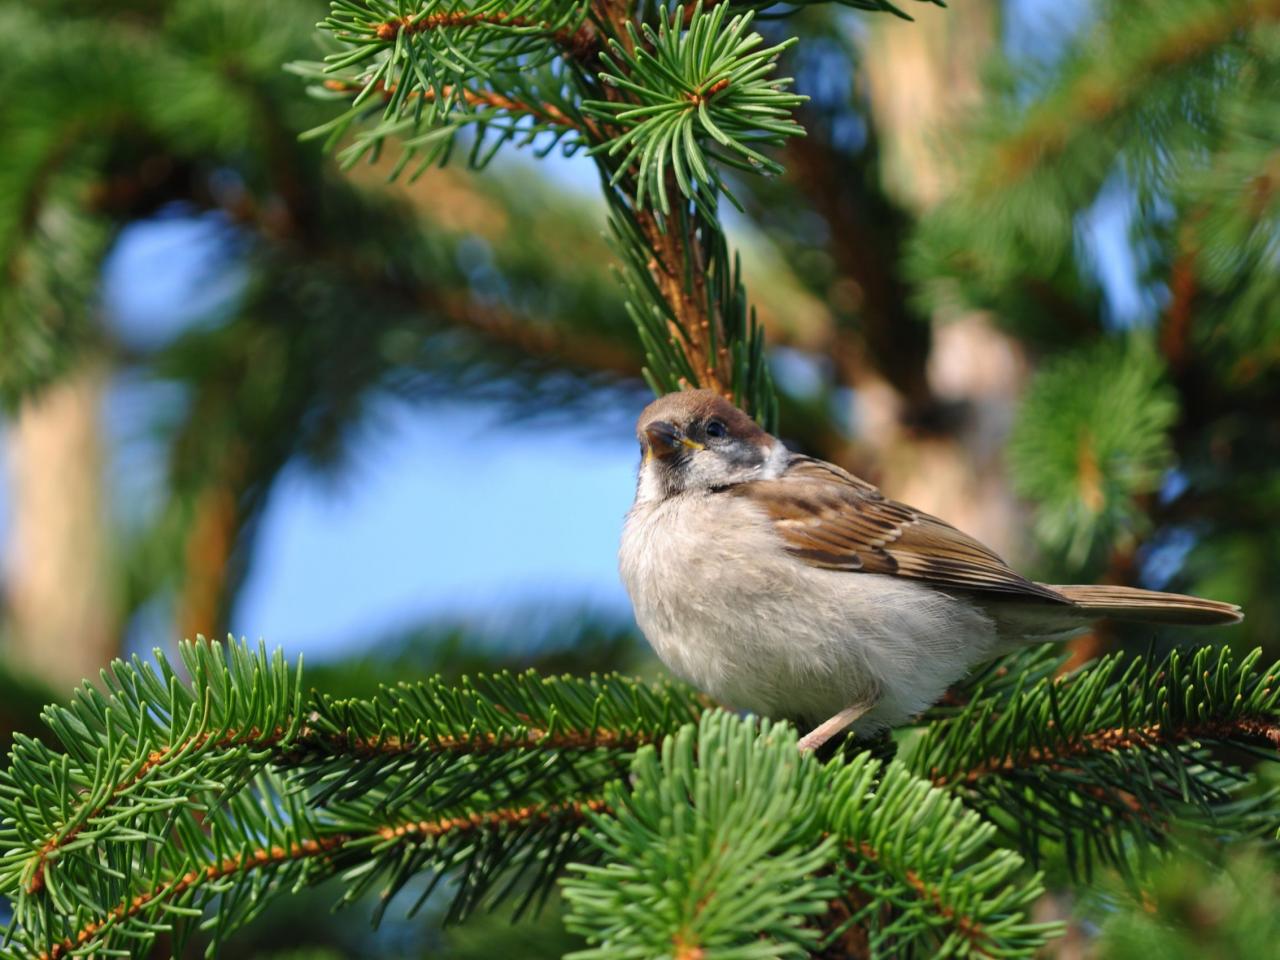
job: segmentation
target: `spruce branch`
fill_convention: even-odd
[[[476,70],[488,52],[505,59],[531,54],[542,61],[555,54],[539,44],[509,44],[511,38],[548,39],[569,49],[589,41],[590,28],[583,26],[585,7],[577,0],[477,0],[460,4],[445,0],[421,0],[410,14],[401,12],[409,5],[382,0],[335,0],[327,17],[318,25],[353,48],[326,59],[336,70],[372,59],[378,61],[375,72],[392,71],[407,65],[404,80],[416,73],[419,80],[432,81],[442,70],[464,76]],[[390,43],[390,57],[383,57]]]
[[[567,115],[553,103],[528,103],[515,100],[492,91],[464,89],[457,90],[447,85],[442,92],[447,99],[458,95],[468,106],[527,114],[546,123],[566,127],[584,134],[597,141],[600,137],[599,132],[589,120],[577,121]],[[328,79],[324,81],[323,88],[340,93],[354,93],[363,88],[353,81]],[[380,82],[375,86],[386,102],[396,95],[396,86]],[[411,91],[408,96],[430,102],[437,98],[433,89]]]
[[[178,904],[192,911],[190,895],[206,889],[211,900],[223,894],[229,881],[244,879],[245,874],[279,872],[286,866],[321,861],[319,868],[299,871],[310,882],[316,882],[356,858],[351,855],[375,846],[382,855],[389,849],[420,844],[428,848],[442,840],[469,845],[476,835],[488,833],[509,839],[512,831],[551,824],[570,825],[581,822],[589,813],[606,810],[601,800],[584,800],[562,804],[532,805],[448,818],[389,823],[359,832],[324,833],[251,849],[203,864],[189,863],[185,873],[165,877],[155,885],[110,908],[101,918],[91,920],[77,931],[34,955],[41,960],[54,960],[102,943],[111,931],[130,920]],[[282,887],[278,877],[271,879],[275,888]]]
[[[849,854],[838,872],[847,890],[861,895],[850,902],[849,924],[863,924],[872,955],[917,956],[1028,956],[1061,931],[1060,924],[1031,924],[1027,918],[1032,904],[1043,891],[1038,875],[1026,876],[1020,855],[993,845],[996,829],[959,801],[912,774],[903,764],[894,761],[883,768],[866,753],[847,765],[829,764],[830,781],[825,797],[829,831],[840,839]],[[883,904],[892,903],[897,910],[884,913]],[[837,928],[827,941],[843,931]]]
[[[751,144],[779,146],[786,137],[803,134],[790,112],[807,98],[785,92],[791,80],[770,78],[779,56],[794,40],[763,49],[760,34],[746,32],[753,18],[750,12],[725,21],[731,5],[723,2],[707,11],[699,1],[688,12],[680,5],[659,13],[658,25],[626,23],[627,43],[612,38],[602,60],[601,83],[622,95],[584,102],[584,110],[609,123],[616,133],[607,143],[593,148],[593,152],[607,152],[613,168],[611,186],[630,177],[635,207],[642,208],[655,199],[664,216],[671,210],[668,182],[672,181],[686,199],[705,204],[713,217],[716,195],[726,192],[720,166],[778,174],[782,167]]]
[[[1101,895],[1094,894],[1087,905],[1088,916],[1097,922],[1096,956],[1101,960],[1144,960],[1151,957],[1260,957],[1274,953],[1280,934],[1280,913],[1274,908],[1280,887],[1273,857],[1266,850],[1255,848],[1219,850],[1197,847],[1196,855],[1162,865],[1143,888],[1140,898],[1118,883],[1107,883]]]
[[[777,426],[777,403],[764,353],[764,333],[742,285],[739,260],[730,254],[722,234],[689,203],[679,205],[669,219],[651,210],[634,210],[621,200],[616,200],[611,221],[616,247],[624,263],[623,280],[629,294],[627,309],[639,333],[645,356],[644,376],[656,394],[702,386],[730,396],[768,427]]]
[[[387,690],[371,700],[338,700],[302,693],[300,671],[260,649],[201,643],[181,647],[188,684],[166,663],[115,663],[98,688],[85,684],[69,707],[47,709],[44,717],[64,751],[24,737],[16,742],[0,784],[0,889],[16,905],[8,935],[27,954],[56,956],[148,941],[160,930],[202,924],[220,937],[255,914],[272,894],[345,870],[348,899],[376,886],[383,904],[423,871],[457,879],[450,914],[458,919],[480,904],[519,894],[529,901],[546,895],[567,859],[580,859],[583,812],[599,809],[603,786],[623,775],[634,750],[685,723],[701,709],[691,695],[610,677],[580,681],[505,674],[449,685],[439,680]]]
[[[199,883],[212,884],[246,874],[251,871],[262,870],[288,862],[300,862],[306,858],[325,856],[340,848],[348,838],[342,835],[335,835],[319,839],[309,838],[293,842],[286,846],[278,845],[253,850],[244,855],[228,857],[216,863],[210,863],[202,870],[195,868],[180,877],[167,879],[152,889],[135,895],[130,900],[112,906],[102,918],[90,921],[73,934],[32,955],[41,960],[54,960],[100,944],[112,928],[162,904],[179,900]]]
[[[873,950],[901,956],[1029,956],[1057,929],[1026,920],[1040,887],[1017,853],[993,845],[1000,828],[1034,853],[1050,833],[1073,855],[1121,856],[1120,838],[1160,844],[1174,824],[1212,824],[1216,833],[1257,833],[1270,797],[1241,797],[1242,775],[1211,753],[1213,745],[1275,757],[1280,738],[1278,667],[1262,673],[1257,658],[1209,650],[1118,667],[1114,658],[1059,681],[1045,675],[1053,657],[1029,651],[1021,679],[994,668],[972,686],[969,705],[929,726],[908,762],[881,763],[866,753],[821,763],[797,751],[794,729],[703,709],[692,695],[608,677],[583,681],[507,674],[451,685],[438,680],[396,686],[369,700],[303,696],[300,673],[261,649],[201,643],[181,647],[189,684],[166,664],[115,664],[99,690],[86,685],[69,707],[45,711],[66,752],[20,739],[0,780],[0,888],[16,905],[8,936],[23,957],[142,948],[167,929],[181,941],[201,926],[219,941],[281,892],[341,873],[346,903],[378,891],[378,916],[416,876],[433,877],[411,911],[451,877],[450,920],[511,896],[535,905],[573,863],[565,888],[573,925],[612,957],[701,950],[730,956],[785,955],[832,946],[857,925]]]
[[[1256,32],[1254,47],[1259,53],[1250,73],[1253,83],[1232,86],[1217,109],[1224,132],[1212,160],[1189,170],[1172,191],[1183,222],[1176,238],[1181,248],[1171,270],[1170,303],[1165,315],[1164,342],[1175,347],[1181,338],[1187,344],[1174,369],[1180,371],[1206,359],[1229,379],[1252,379],[1270,366],[1254,357],[1269,355],[1276,338],[1273,308],[1280,286],[1273,268],[1280,225],[1280,151],[1280,118],[1267,105],[1280,96],[1280,25]]]
[[[570,910],[568,924],[601,947],[575,955],[582,958],[644,958],[656,956],[803,957],[817,942],[820,933],[804,920],[821,912],[839,889],[824,871],[832,861],[835,843],[822,839],[818,815],[821,781],[818,765],[804,762],[788,732],[717,713],[707,715],[696,730],[690,725],[662,744],[661,756],[651,747],[639,752],[632,766],[630,790],[615,785],[608,796],[618,818],[592,817],[596,840],[606,856],[605,865],[575,867],[563,887]]]
[[[951,718],[932,724],[910,754],[909,766],[985,814],[1028,854],[1036,857],[1048,841],[1062,845],[1072,866],[1087,872],[1096,858],[1125,869],[1149,850],[1165,844],[1174,825],[1210,828],[1218,835],[1250,836],[1275,828],[1267,813],[1276,803],[1276,792],[1245,793],[1250,776],[1219,755],[1224,752],[1274,761],[1280,758],[1280,664],[1259,670],[1260,650],[1239,658],[1225,648],[1205,647],[1190,653],[1174,652],[1162,659],[1151,657],[1125,662],[1119,655],[1103,658],[1068,676],[1030,680],[1005,697],[978,699]]]
[[[1028,956],[1058,928],[1027,922],[1026,910],[1040,891],[1038,879],[1020,876],[1021,857],[990,845],[994,829],[960,803],[895,763],[884,768],[867,754],[823,765],[796,751],[794,730],[712,711],[656,748],[647,747],[635,754],[629,790],[614,784],[608,795],[614,816],[591,815],[595,840],[606,857],[601,865],[575,867],[564,883],[570,926],[600,946],[576,955],[583,958],[671,956],[745,958],[807,955],[835,941],[852,922],[867,926],[873,948],[896,956]],[[851,914],[832,909],[832,904],[860,895],[866,905]]]
[[[773,427],[777,408],[763,355],[763,334],[752,315],[721,232],[715,203],[726,187],[721,167],[774,173],[779,167],[761,150],[801,131],[788,114],[802,99],[784,91],[790,81],[770,78],[783,45],[764,49],[760,36],[749,31],[753,11],[731,13],[733,4],[658,7],[648,14],[616,4],[502,3],[490,0],[464,6],[427,2],[406,13],[402,5],[340,1],[322,26],[342,47],[322,64],[293,64],[290,68],[311,80],[316,95],[350,97],[350,109],[312,133],[334,144],[378,106],[379,119],[343,151],[344,162],[375,157],[388,137],[398,137],[406,147],[395,172],[419,155],[418,171],[448,157],[457,134],[468,125],[477,131],[471,161],[483,165],[503,143],[590,151],[602,176],[634,301],[629,306],[647,357],[646,377],[658,392],[702,385],[726,394]]]
[[[340,47],[321,64],[291,63],[290,69],[311,81],[314,95],[350,99],[350,109],[310,133],[333,147],[362,121],[374,120],[340,153],[344,163],[377,158],[385,141],[396,137],[405,149],[392,175],[417,157],[414,175],[449,157],[457,135],[466,127],[476,131],[469,159],[483,166],[505,142],[570,153],[586,148],[597,164],[612,210],[611,220],[631,298],[628,309],[646,355],[645,378],[658,393],[702,385],[730,397],[770,428],[776,427],[777,404],[764,355],[763,334],[741,285],[737,264],[724,241],[716,203],[727,190],[724,169],[776,174],[781,168],[766,150],[803,132],[790,113],[804,99],[787,91],[791,81],[772,76],[785,43],[766,48],[760,35],[749,30],[757,4],[724,2],[657,6],[541,0],[400,3],[336,0],[321,27]],[[854,0],[849,6],[902,13],[883,0]]]

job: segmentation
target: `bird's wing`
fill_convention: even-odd
[[[1070,603],[1065,597],[1014,572],[996,553],[951,525],[911,507],[885,498],[876,487],[829,463],[796,455],[781,477],[728,487],[724,492],[750,500],[767,513],[789,554],[812,566],[842,571],[880,573],[910,578],[958,589],[1016,595]]]

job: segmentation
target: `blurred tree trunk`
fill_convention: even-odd
[[[862,63],[883,160],[883,179],[886,189],[899,202],[923,211],[946,196],[956,171],[951,168],[945,138],[982,99],[981,67],[995,50],[999,13],[997,0],[970,0],[944,9],[922,4],[911,9],[916,23],[906,23],[893,18],[866,18],[868,29],[862,48]]]
[[[24,403],[13,422],[9,442],[13,521],[9,548],[11,576],[8,585],[9,652],[14,662],[59,690],[92,676],[119,652],[119,597],[109,564],[108,524],[103,481],[103,455],[99,419],[105,378],[99,366],[89,363]]]
[[[248,544],[240,541],[252,533],[245,530],[246,514],[241,508],[244,491],[243,457],[239,445],[232,445],[208,482],[196,493],[182,544],[183,555],[182,576],[178,590],[175,615],[176,636],[190,640],[200,635],[216,639],[226,635],[235,594],[243,580],[243,563],[236,563],[236,549],[248,550]]]
[[[879,481],[890,494],[943,517],[1007,555],[1023,549],[1021,511],[1008,486],[1001,459],[1014,408],[1026,380],[1027,364],[1018,344],[999,332],[982,314],[933,318],[934,334],[925,369],[929,390],[946,411],[937,423],[925,428],[912,424],[902,397],[884,381],[859,379],[858,404],[863,436],[880,470]],[[972,0],[943,9],[921,5],[911,10],[917,21],[908,25],[892,18],[868,18],[863,61],[885,188],[897,203],[919,214],[944,198],[953,176],[943,142],[951,126],[978,103],[981,94],[980,67],[996,43],[998,9],[993,0]]]

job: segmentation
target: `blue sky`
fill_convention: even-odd
[[[233,630],[296,647],[329,649],[348,637],[379,633],[436,615],[482,618],[499,608],[585,607],[626,617],[626,599],[616,573],[616,550],[622,522],[633,492],[636,447],[628,432],[593,434],[588,429],[504,426],[496,411],[454,404],[415,408],[389,403],[381,412],[379,430],[367,434],[346,473],[336,484],[298,467],[286,470],[273,495],[261,533],[252,576],[235,611]]]

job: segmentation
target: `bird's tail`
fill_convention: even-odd
[[[1244,618],[1239,607],[1232,604],[1190,596],[1146,590],[1122,586],[1100,585],[1053,585],[1048,588],[1058,592],[1087,614],[1101,618],[1188,625],[1211,625],[1237,623]]]

